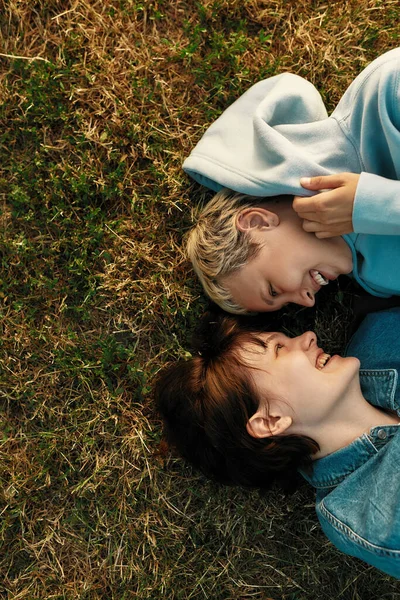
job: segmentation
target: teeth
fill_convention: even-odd
[[[331,357],[332,356],[326,353],[322,353],[322,354],[318,356],[316,363],[316,367],[318,370],[322,370],[328,361]]]
[[[311,270],[310,273],[315,282],[319,285],[323,286],[328,285],[329,282],[319,271],[315,270]]]

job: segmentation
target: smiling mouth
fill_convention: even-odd
[[[323,353],[319,354],[316,360],[316,364],[315,365],[316,369],[321,370],[323,369],[331,358],[331,355],[330,355],[326,353],[322,352]]]
[[[316,284],[320,286],[324,286],[329,284],[329,280],[321,274],[318,270],[312,269],[311,268],[310,273],[311,277]]]

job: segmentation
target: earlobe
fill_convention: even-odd
[[[250,436],[258,439],[285,434],[292,424],[292,419],[290,416],[286,416],[278,415],[280,416],[265,415],[260,412],[257,412],[249,419],[246,425],[246,429]]]
[[[262,207],[250,207],[241,211],[238,215],[236,225],[238,230],[244,232],[248,232],[252,230],[266,230],[275,228],[279,223],[279,218],[277,214]]]

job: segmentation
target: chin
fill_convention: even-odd
[[[360,360],[358,358],[354,357],[345,357],[344,360],[346,360],[347,366],[348,369],[351,374],[358,379],[359,379],[360,364]]]
[[[352,363],[357,370],[359,370],[361,365],[360,360],[356,357],[345,357],[346,359],[347,360]]]
[[[324,370],[328,371],[328,367],[332,365],[332,371],[338,368],[342,369],[346,366],[350,369],[357,371],[359,371],[360,367],[360,362],[358,358],[354,357],[344,357],[337,355],[333,355]]]

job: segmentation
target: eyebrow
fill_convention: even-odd
[[[268,349],[268,345],[272,342],[278,337],[279,333],[278,332],[274,332],[273,331],[266,341],[266,345]]]
[[[267,339],[263,342],[263,345],[267,351],[268,350],[270,349],[270,344],[278,337],[279,333],[277,332],[272,332]],[[267,333],[266,331],[265,333]]]

